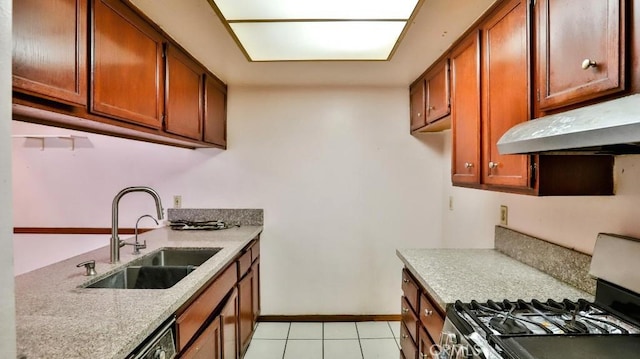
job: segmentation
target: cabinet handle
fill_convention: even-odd
[[[403,315],[404,314],[408,313],[409,309],[408,308],[404,308],[403,306],[402,311]]]
[[[405,278],[403,278],[403,283],[409,283],[409,280]]]
[[[473,167],[473,163],[468,162],[464,162],[466,163],[464,164],[465,168],[469,169]]]
[[[491,161],[490,163],[489,161],[488,167],[489,165],[489,169],[494,169],[498,167],[499,163],[500,162],[495,162]]]
[[[428,354],[420,353],[420,358],[426,359],[430,359],[431,358]]]
[[[425,316],[427,316],[427,317],[432,315],[433,313],[433,311],[428,309],[425,309]]]
[[[408,335],[407,334],[403,334],[402,337],[402,339],[407,339],[408,337]]]
[[[590,59],[584,59],[581,65],[582,69],[586,70],[591,67],[597,67],[597,62]]]

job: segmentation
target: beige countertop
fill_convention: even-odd
[[[16,277],[16,317],[18,356],[29,359],[46,358],[84,359],[88,358],[115,359],[124,358],[141,343],[209,280],[228,264],[246,245],[262,231],[263,226],[245,226],[218,231],[173,231],[167,227],[154,230],[141,235],[139,239],[147,241],[147,249],[142,250],[142,255],[163,247],[221,247],[220,251],[173,287],[161,290],[153,289],[138,289],[132,290],[79,288],[93,278],[84,275],[84,268],[77,268],[76,264],[91,259],[95,260],[98,277],[117,270],[127,263],[140,257],[132,255],[130,246],[121,248],[121,264],[109,264],[109,246],[80,255]]]
[[[593,301],[593,296],[554,278],[549,275],[505,255],[493,249],[398,249],[397,255],[409,270],[444,311],[447,305],[459,300],[463,302],[495,300],[495,301],[525,299],[523,300],[540,299],[577,299],[582,298]]]

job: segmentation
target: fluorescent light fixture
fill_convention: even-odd
[[[251,61],[298,61],[321,60],[388,60],[392,55],[410,20],[423,0],[208,0],[221,18],[247,57]]]

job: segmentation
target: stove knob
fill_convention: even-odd
[[[167,357],[166,351],[161,348],[158,348],[154,354],[153,358],[156,359],[166,359]]]

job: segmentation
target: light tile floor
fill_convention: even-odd
[[[400,322],[345,322],[283,323],[259,322],[244,359],[388,359],[397,359],[399,355],[399,342]]]

